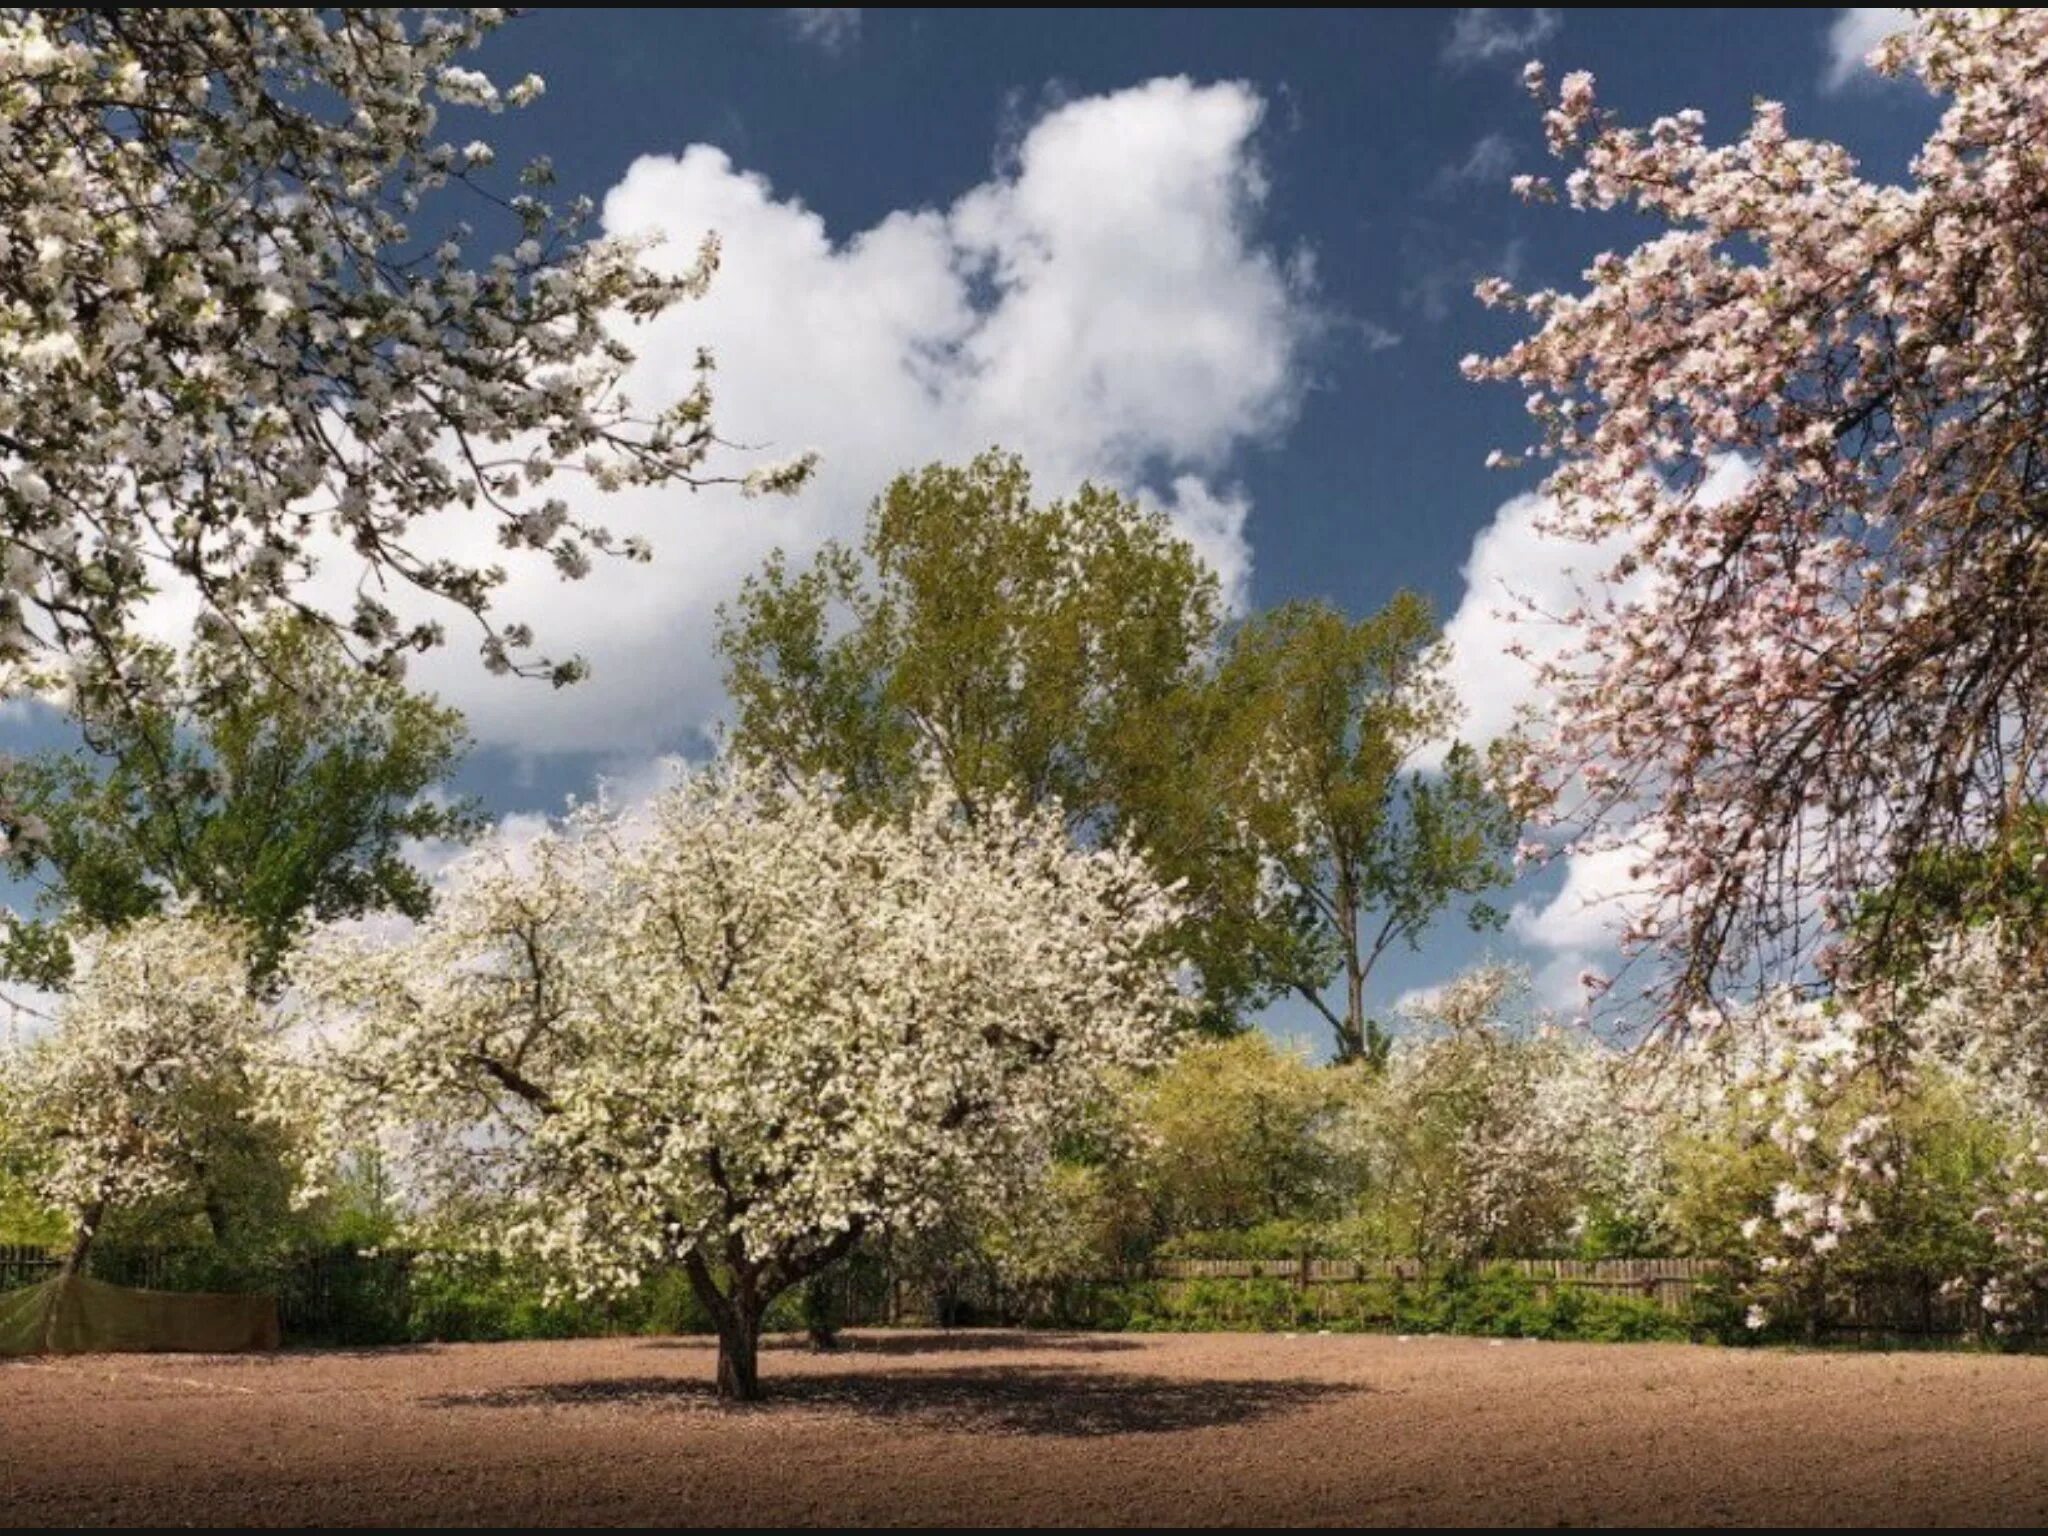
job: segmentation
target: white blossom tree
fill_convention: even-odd
[[[220,1133],[224,1106],[246,1106],[267,1051],[266,1020],[251,994],[245,937],[231,926],[193,915],[150,916],[104,936],[84,957],[82,973],[59,1005],[54,1028],[0,1056],[0,1154],[42,1204],[71,1218],[74,1233],[63,1271],[72,1275],[82,1267],[107,1215],[120,1207],[202,1187],[210,1148]]]
[[[538,657],[526,625],[496,622],[489,605],[505,571],[426,554],[420,542],[437,513],[489,519],[506,549],[544,552],[567,577],[583,575],[595,552],[648,553],[575,516],[549,482],[575,476],[601,487],[704,484],[714,440],[705,388],[658,410],[640,411],[618,389],[629,362],[624,329],[702,290],[717,263],[713,244],[679,276],[650,271],[631,242],[584,238],[588,201],[558,212],[537,194],[550,178],[544,162],[525,168],[517,188],[493,189],[489,142],[448,132],[447,119],[524,104],[543,89],[536,76],[502,91],[461,59],[506,14],[496,9],[0,8],[0,541],[0,693],[52,683],[52,653],[119,666],[130,621],[151,591],[177,587],[199,596],[204,624],[229,624],[281,602],[317,613],[384,663],[441,639],[441,625],[397,597],[409,587],[477,618],[488,665],[571,681],[581,664]],[[464,183],[487,230],[428,212],[434,193]],[[320,555],[342,570],[343,611],[323,605],[306,583]],[[801,461],[748,476],[753,487],[793,485],[807,466]]]
[[[1480,296],[1528,316],[1532,332],[1498,357],[1467,359],[1471,375],[1519,385],[1539,430],[1554,534],[1622,551],[1605,587],[1564,619],[1575,641],[1542,669],[1555,697],[1554,729],[1535,762],[1543,787],[1599,841],[1658,850],[1636,862],[1646,904],[1630,942],[1664,961],[1656,986],[1674,1023],[1735,987],[1754,993],[1885,951],[1888,924],[1846,931],[1859,896],[1904,882],[1930,849],[1994,847],[2048,790],[2048,393],[2048,15],[2038,10],[1935,8],[1878,49],[1878,68],[1915,75],[1948,106],[1903,182],[1867,178],[1841,145],[1794,136],[1780,104],[1760,102],[1746,134],[1716,146],[1694,110],[1631,127],[1600,108],[1590,74],[1566,74],[1553,91],[1530,65],[1553,151],[1573,164],[1563,190],[1576,209],[1626,211],[1660,226],[1637,246],[1595,258],[1577,291],[1517,292],[1489,280]],[[1742,466],[1738,488],[1718,495],[1708,483],[1716,464]],[[1558,195],[1546,177],[1520,177],[1521,191],[1540,200]]]
[[[1183,1006],[1164,941],[1176,906],[1127,849],[1075,850],[1056,814],[982,804],[971,821],[938,797],[901,825],[847,820],[828,784],[805,780],[769,794],[762,781],[716,771],[663,792],[640,822],[589,810],[517,853],[497,847],[463,864],[434,913],[401,943],[331,933],[302,959],[296,983],[320,1039],[309,1075],[340,1145],[372,1134],[412,1182],[424,1242],[478,1245],[540,1261],[564,1287],[587,1293],[629,1285],[652,1267],[681,1263],[719,1330],[718,1392],[754,1398],[762,1314],[776,1295],[834,1262],[871,1230],[910,1236],[964,1199],[994,1200],[1045,1172],[1056,1137],[1094,1105],[1118,1073],[1150,1064],[1164,1052]]]
[[[1514,968],[1487,963],[1408,1005],[1413,1030],[1393,1040],[1383,1075],[1359,1096],[1331,1133],[1377,1203],[1392,1216],[1390,1236],[1421,1257],[1461,1262],[1555,1252],[1607,1235],[1652,1240],[1658,1221],[1658,1155],[1653,1124],[1637,1110],[1629,1059],[1581,1029],[1522,1014],[1528,979]]]

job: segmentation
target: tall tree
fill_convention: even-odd
[[[1532,65],[1553,151],[1574,164],[1565,188],[1574,207],[1639,214],[1658,228],[1640,245],[1596,260],[1581,291],[1515,294],[1505,282],[1482,285],[1482,297],[1527,315],[1531,333],[1499,357],[1467,361],[1472,374],[1515,384],[1541,428],[1553,533],[1620,551],[1608,588],[1578,612],[1576,644],[1544,670],[1556,700],[1536,779],[1597,836],[1647,849],[1631,946],[1659,962],[1653,986],[1675,1023],[1725,994],[1853,971],[1879,975],[1916,878],[1968,872],[1952,854],[2009,843],[2048,790],[2048,503],[2048,14],[2032,9],[1925,8],[1874,56],[1885,72],[1913,74],[1948,104],[1904,180],[1866,178],[1841,145],[1793,136],[1781,105],[1763,101],[1740,139],[1716,147],[1692,110],[1634,129],[1601,110],[1590,74],[1565,75],[1553,95]],[[1522,178],[1530,196],[1556,195],[1544,178]],[[1859,898],[1889,892],[1856,923]]]
[[[491,147],[454,124],[539,95],[537,76],[502,91],[463,59],[507,14],[488,9],[0,8],[0,646],[0,690],[23,692],[81,651],[120,664],[138,605],[166,584],[195,594],[205,623],[234,625],[279,604],[316,612],[380,661],[441,639],[433,603],[409,606],[385,594],[410,590],[478,620],[489,665],[571,680],[580,663],[536,657],[524,625],[498,623],[489,609],[501,566],[425,553],[420,536],[451,508],[485,520],[506,547],[543,553],[571,577],[615,543],[602,527],[579,519],[547,483],[564,470],[599,486],[701,484],[716,440],[703,387],[661,410],[639,411],[618,389],[632,358],[621,322],[643,321],[704,290],[716,248],[675,272],[652,271],[633,242],[582,237],[593,208],[585,199],[558,215],[538,194],[550,175],[538,162],[514,185],[493,186]],[[352,577],[353,601],[330,609],[306,583],[318,556]],[[450,182],[475,189],[469,210],[491,226],[483,236],[434,208]],[[803,461],[748,477],[773,488],[802,478]]]
[[[421,918],[430,906],[430,888],[406,857],[411,841],[466,840],[483,825],[478,807],[441,791],[467,744],[459,714],[357,667],[325,629],[307,620],[280,619],[240,637],[203,642],[182,661],[159,649],[140,658],[151,675],[99,681],[82,689],[75,706],[88,748],[21,760],[0,768],[9,873],[39,883],[39,918],[16,920],[0,947],[0,967],[15,978],[61,988],[71,972],[71,937],[82,930],[113,929],[180,903],[234,922],[245,935],[255,983],[268,986],[285,952],[306,923],[387,910]]]
[[[1449,739],[1457,718],[1432,615],[1422,598],[1403,592],[1379,612],[1355,623],[1327,604],[1300,601],[1254,617],[1237,630],[1216,678],[1217,748],[1225,770],[1217,780],[1233,823],[1263,872],[1260,899],[1271,914],[1266,959],[1277,979],[1319,1011],[1333,1031],[1341,1060],[1383,1059],[1389,1035],[1367,1012],[1366,986],[1386,952],[1417,943],[1432,922],[1458,903],[1475,929],[1497,926],[1503,916],[1483,895],[1506,880],[1519,821],[1477,752]],[[1440,763],[1423,772],[1418,762],[1435,747],[1444,747]],[[1334,1005],[1325,995],[1332,979],[1342,979],[1342,997]]]
[[[1172,917],[1172,899],[1128,850],[1078,851],[1050,811],[1020,812],[993,796],[964,818],[943,790],[902,818],[845,818],[835,787],[794,777],[770,793],[747,775],[713,774],[665,792],[635,835],[594,813],[510,859],[500,849],[465,862],[431,919],[396,946],[345,936],[310,946],[300,996],[327,1033],[307,1079],[345,1143],[381,1131],[441,1222],[427,1238],[540,1257],[567,1287],[587,1292],[631,1285],[652,1266],[681,1264],[719,1330],[718,1392],[742,1400],[758,1395],[757,1344],[766,1306],[879,1230],[915,1239],[961,1200],[1013,1204],[1050,1170],[1055,1148],[1127,1072],[1153,1065],[1168,1049],[1183,1002],[1159,939]]]
[[[1086,843],[1135,836],[1163,877],[1188,882],[1184,952],[1201,968],[1213,1018],[1223,1020],[1262,992],[1255,937],[1246,932],[1256,872],[1222,833],[1199,737],[1208,661],[1220,631],[1218,582],[1166,519],[1113,492],[1086,485],[1069,498],[1037,503],[1023,461],[992,450],[964,466],[935,465],[897,478],[873,505],[862,550],[832,544],[799,571],[777,555],[722,613],[721,643],[737,713],[732,745],[740,757],[790,775],[832,774],[859,811],[898,811],[922,798],[928,764],[969,812],[998,795],[1059,807],[1071,832]]]

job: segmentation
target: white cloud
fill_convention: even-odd
[[[1531,946],[1557,953],[1581,955],[1613,951],[1639,899],[1650,887],[1646,872],[1655,854],[1642,838],[1574,854],[1567,859],[1562,887],[1546,901],[1517,903],[1510,914],[1509,931]]]
[[[1453,196],[1468,188],[1484,189],[1505,193],[1516,162],[1516,152],[1512,142],[1504,133],[1490,132],[1480,138],[1462,160],[1447,163],[1438,170],[1428,188],[1429,195],[1440,198]]]
[[[999,444],[1025,454],[1044,493],[1061,493],[1086,477],[1140,491],[1169,512],[1240,596],[1250,573],[1246,499],[1231,477],[1236,453],[1290,425],[1304,384],[1303,347],[1322,326],[1306,264],[1265,244],[1257,228],[1265,185],[1253,143],[1264,105],[1248,85],[1166,79],[1057,106],[1025,131],[997,174],[946,207],[899,211],[842,240],[814,212],[707,144],[637,161],[603,204],[607,231],[663,233],[656,260],[685,264],[705,231],[719,232],[725,259],[710,294],[635,332],[631,397],[656,406],[688,389],[699,344],[716,350],[716,416],[723,436],[777,458],[812,447],[823,455],[816,481],[796,498],[747,500],[720,490],[622,494],[582,509],[620,534],[642,533],[656,548],[651,566],[604,563],[582,584],[560,584],[543,561],[518,565],[497,609],[532,623],[549,654],[584,653],[596,669],[590,681],[559,693],[483,674],[465,634],[415,668],[415,678],[466,710],[480,740],[535,752],[587,748],[631,756],[681,742],[719,714],[723,697],[711,644],[715,606],[777,544],[801,559],[827,537],[857,535],[867,504],[895,472]],[[502,558],[487,529],[441,530],[436,551],[478,560]]]
[[[1536,674],[1543,665],[1560,660],[1573,642],[1573,628],[1561,620],[1574,609],[1593,606],[1604,597],[1602,577],[1625,552],[1627,535],[1620,533],[1594,544],[1559,539],[1543,531],[1555,505],[1539,492],[1524,492],[1505,501],[1476,536],[1462,572],[1466,584],[1458,607],[1443,629],[1449,653],[1447,676],[1464,710],[1460,731],[1463,739],[1480,745],[1496,739],[1526,720],[1541,721],[1546,701]],[[1696,494],[1701,504],[1712,507],[1741,491],[1751,472],[1741,459],[1730,454],[1715,460]],[[1627,602],[1641,576],[1612,595]],[[1517,645],[1526,653],[1523,658],[1509,653]]]
[[[1442,51],[1443,59],[1454,67],[1462,68],[1506,59],[1518,63],[1526,61],[1533,50],[1556,34],[1562,24],[1562,12],[1555,8],[1462,8],[1457,11]]]
[[[1572,632],[1559,618],[1580,605],[1621,551],[1618,541],[1591,546],[1562,540],[1541,531],[1553,504],[1533,491],[1509,498],[1475,538],[1463,570],[1465,588],[1460,604],[1443,629],[1448,653],[1447,677],[1463,710],[1459,735],[1476,745],[1494,741],[1542,710],[1543,696],[1536,676],[1539,665],[1559,659],[1571,643]],[[1517,644],[1526,650],[1525,658],[1509,653]]]
[[[1854,82],[1877,78],[1866,62],[1869,53],[1889,37],[1913,25],[1911,10],[1904,8],[1839,8],[1828,30],[1825,44],[1827,56],[1822,78],[1823,90],[1837,91]]]
[[[862,8],[785,8],[781,14],[796,37],[828,54],[836,55],[850,49],[859,39],[863,14]]]
[[[1449,679],[1466,711],[1459,734],[1476,745],[1488,742],[1525,723],[1540,732],[1547,702],[1536,673],[1543,664],[1560,661],[1573,642],[1573,631],[1560,616],[1604,600],[1601,577],[1625,551],[1625,534],[1592,545],[1559,539],[1542,531],[1554,505],[1540,493],[1526,492],[1507,499],[1475,538],[1464,571],[1466,586],[1459,606],[1445,627]],[[1508,932],[1538,955],[1532,985],[1538,1000],[1550,1008],[1576,1012],[1590,1002],[1580,980],[1585,971],[1611,975],[1619,959],[1618,942],[1645,882],[1630,873],[1655,855],[1641,838],[1564,855],[1562,884],[1549,898],[1515,904]],[[1710,507],[1741,491],[1752,473],[1742,459],[1729,454],[1713,462],[1696,495]],[[1613,595],[1625,602],[1645,577],[1639,575]],[[1526,657],[1509,654],[1519,644]]]

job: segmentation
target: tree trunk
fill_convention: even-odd
[[[71,1247],[60,1269],[60,1278],[68,1279],[83,1272],[99,1227],[106,1214],[108,1199],[101,1197],[88,1206],[81,1214]]]
[[[685,1256],[685,1268],[697,1297],[712,1317],[719,1341],[716,1380],[717,1397],[726,1402],[751,1402],[761,1399],[758,1368],[759,1343],[765,1300],[758,1293],[753,1273],[735,1273],[731,1278],[731,1294],[721,1291],[706,1259],[694,1250]]]
[[[716,1379],[717,1396],[722,1400],[733,1402],[753,1402],[761,1399],[758,1366],[761,1319],[748,1308],[735,1305],[718,1323],[719,1348]]]

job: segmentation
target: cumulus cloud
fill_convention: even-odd
[[[1627,549],[1621,533],[1594,544],[1559,539],[1542,531],[1555,505],[1539,492],[1526,492],[1505,500],[1475,538],[1464,569],[1465,593],[1444,630],[1448,677],[1464,709],[1460,735],[1481,745],[1523,726],[1541,734],[1549,703],[1538,673],[1564,657],[1575,638],[1563,615],[1611,596],[1626,602],[1647,578],[1639,574],[1617,591],[1603,587],[1603,576]],[[1575,1009],[1585,1002],[1581,973],[1611,971],[1617,956],[1616,941],[1643,883],[1630,873],[1654,852],[1639,840],[1585,848],[1564,856],[1562,883],[1550,897],[1516,904],[1509,932],[1540,955],[1533,987],[1546,1006]],[[1714,462],[1696,494],[1709,507],[1736,494],[1748,483],[1751,471],[1741,458],[1729,455]]]
[[[1840,8],[1836,12],[1825,39],[1826,59],[1821,83],[1825,90],[1836,91],[1858,81],[1866,81],[1878,78],[1866,62],[1868,56],[1883,40],[1913,25],[1911,10],[1904,8]]]
[[[1249,578],[1248,503],[1231,472],[1240,449],[1279,434],[1292,422],[1305,381],[1303,349],[1324,326],[1307,263],[1263,239],[1258,225],[1266,188],[1254,142],[1264,104],[1248,85],[1164,80],[1055,106],[1020,135],[994,175],[947,206],[898,211],[841,238],[799,200],[707,144],[637,160],[602,205],[608,232],[664,236],[655,261],[685,265],[708,230],[720,234],[724,262],[710,294],[636,331],[629,395],[655,407],[689,389],[700,344],[716,351],[716,415],[723,437],[774,458],[813,448],[823,456],[816,480],[796,498],[747,500],[720,490],[622,494],[582,508],[620,534],[643,534],[655,547],[651,566],[602,563],[586,582],[562,585],[541,561],[517,566],[498,610],[530,621],[550,654],[581,652],[594,663],[591,680],[557,694],[483,674],[463,637],[416,667],[415,678],[466,710],[480,740],[534,752],[589,748],[630,757],[681,744],[719,715],[723,697],[711,644],[715,606],[778,544],[800,560],[828,537],[857,535],[868,502],[897,471],[999,445],[1025,454],[1044,493],[1061,493],[1088,477],[1138,492],[1170,514],[1240,598]],[[444,552],[475,560],[503,558],[485,529],[458,530]]]
[[[1461,737],[1478,745],[1492,741],[1542,713],[1544,698],[1536,676],[1541,664],[1559,659],[1571,642],[1571,631],[1560,618],[1587,599],[1601,575],[1622,552],[1619,541],[1590,545],[1559,540],[1541,529],[1555,508],[1548,498],[1531,491],[1504,501],[1474,540],[1462,572],[1465,584],[1462,600],[1443,630],[1448,654],[1447,677],[1463,709]],[[1510,654],[1509,647],[1520,645],[1527,657]]]
[[[792,33],[800,40],[828,54],[837,55],[850,49],[859,39],[863,14],[862,8],[785,8],[782,14]]]
[[[1555,8],[1458,8],[1442,50],[1443,60],[1456,69],[1506,60],[1518,63],[1525,61],[1532,51],[1557,33],[1562,24],[1562,12]]]
[[[1547,703],[1537,673],[1563,656],[1573,643],[1573,630],[1562,617],[1609,595],[1627,602],[1643,577],[1609,594],[1602,579],[1626,551],[1626,535],[1617,534],[1595,544],[1561,539],[1543,531],[1555,510],[1553,501],[1537,492],[1524,492],[1505,500],[1475,537],[1462,572],[1465,584],[1459,605],[1445,626],[1449,680],[1464,709],[1460,734],[1477,745],[1495,740],[1525,722],[1540,724]],[[1712,507],[1741,491],[1752,472],[1740,458],[1729,454],[1714,461],[1696,493],[1701,504]],[[1509,654],[1518,645],[1526,658]]]
[[[1546,900],[1516,903],[1510,915],[1509,930],[1526,943],[1543,950],[1580,957],[1612,951],[1648,884],[1640,872],[1652,861],[1652,852],[1641,838],[1574,854],[1567,862],[1564,879],[1558,890]]]

